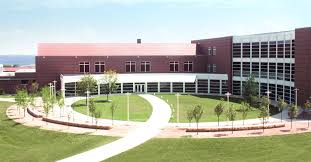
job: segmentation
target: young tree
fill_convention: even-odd
[[[243,102],[241,104],[240,110],[242,114],[243,122],[243,126],[244,124],[244,122],[246,118],[251,107],[250,108],[250,104]]]
[[[255,101],[251,101],[254,99],[254,96],[257,96],[258,90],[258,85],[255,81],[255,77],[252,75],[250,75],[250,76],[246,81],[243,87],[243,92],[242,90],[243,94],[242,92],[243,97],[246,101],[247,102],[250,104],[251,104]]]
[[[93,124],[93,119],[95,116],[96,109],[96,105],[93,98],[91,98],[89,104],[89,111],[91,115],[92,121]]]
[[[19,115],[20,113],[20,109],[22,106],[22,91],[18,89],[15,96],[15,99],[18,111],[19,111]]]
[[[86,104],[88,101],[87,102],[88,97],[87,99],[87,93],[85,92],[89,91],[92,92],[96,90],[97,82],[94,78],[94,77],[89,74],[85,74],[80,80],[77,85],[78,89],[79,90],[81,95],[85,95],[86,97]]]
[[[288,111],[288,115],[291,120],[291,130],[292,128],[292,121],[295,117],[296,118],[298,112],[298,108],[293,104],[292,103],[289,107]]]
[[[25,117],[27,106],[28,108],[29,103],[28,100],[29,102],[28,95],[28,94],[26,90],[21,90],[21,105],[24,111],[24,117]]]
[[[39,84],[36,82],[32,82],[28,85],[30,85],[28,89],[29,91],[29,93],[33,94],[37,94],[39,88]]]
[[[198,134],[198,124],[201,118],[203,113],[203,109],[201,105],[196,105],[193,110],[193,118],[195,119],[197,127],[197,136]]]
[[[285,107],[287,107],[287,103],[283,100],[285,99],[278,98],[278,104],[277,102],[279,110],[281,114],[281,123],[282,121],[282,117],[283,119],[282,114],[282,113]]]
[[[231,105],[227,111],[227,115],[226,113],[228,120],[232,122],[231,125],[232,123],[232,135],[233,133],[233,123],[235,120],[236,116],[236,112],[233,108],[233,107],[232,103]]]
[[[219,125],[219,120],[220,116],[223,112],[225,107],[224,108],[223,99],[220,100],[222,101],[218,104],[216,106],[214,109],[214,111],[218,119],[218,127]]]
[[[259,116],[257,117],[262,118],[263,129],[263,133],[265,128],[264,122],[265,124],[265,119],[269,116],[268,107],[268,106],[267,102],[263,103],[262,103],[259,110],[260,110]]]
[[[112,102],[110,108],[112,122],[112,126],[113,124],[115,111],[117,110],[117,106],[118,107],[116,102]]]
[[[64,109],[65,104],[65,100],[61,91],[58,91],[57,94],[56,98],[57,102],[58,107],[59,105],[60,111],[59,109],[60,117],[61,117],[62,110]]]
[[[189,109],[187,112],[187,118],[189,122],[189,127],[192,126],[190,125],[193,118],[194,118],[193,114],[193,110]]]
[[[34,95],[33,93],[29,95],[28,101],[29,105],[33,108],[31,109],[34,109],[36,105],[35,104],[35,93]]]
[[[102,112],[100,110],[96,110],[98,111],[95,111],[94,116],[95,114],[95,118],[96,126],[98,125],[98,121],[101,116]],[[97,132],[97,127],[96,130]]]
[[[41,90],[41,94],[43,105],[44,111],[47,118],[49,113],[49,112],[52,106],[52,99],[50,95],[50,88],[47,86],[43,87]],[[47,122],[46,123],[47,125]]]
[[[105,76],[104,74],[103,82],[105,83],[104,86],[104,93],[105,93],[107,97],[107,101],[110,101],[108,100],[109,98],[109,94],[110,94],[116,91],[118,87],[117,82],[117,72],[114,70],[108,70],[104,72]]]
[[[304,106],[308,113],[310,110],[311,110],[311,97],[310,95],[309,99],[307,99],[304,105]],[[308,129],[310,125],[310,115],[308,114]]]

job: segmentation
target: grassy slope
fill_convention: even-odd
[[[113,141],[118,138],[112,137],[80,135],[63,133],[42,130],[36,128],[32,128],[24,126],[14,122],[6,117],[5,112],[7,107],[11,105],[11,103],[4,102],[0,102],[0,161],[54,161],[60,159],[79,153],[83,152],[96,147]]]
[[[220,103],[220,100],[210,98],[207,96],[197,96],[187,95],[183,95],[181,96],[180,97],[180,122],[188,122],[186,115],[188,109],[192,109],[193,106],[197,104],[202,105],[204,109],[204,113],[203,116],[200,121],[202,122],[206,121],[208,122],[213,121],[217,121],[217,117],[214,112],[214,109],[217,104]],[[157,94],[158,97],[162,96],[164,101],[168,100],[169,105],[173,105],[174,113],[173,112],[173,117],[171,118],[171,122],[176,122],[176,96],[171,94]],[[249,112],[247,117],[248,119],[253,118],[257,118],[259,113],[258,109],[253,109],[253,110]],[[220,117],[220,121],[226,121],[227,119],[225,113],[223,113]],[[240,104],[232,102],[229,104],[233,104],[233,105],[235,109],[239,109],[240,108]],[[236,120],[242,119],[242,115],[238,112],[236,116]],[[225,100],[224,104],[227,109],[227,102]]]
[[[108,161],[138,161],[203,161],[251,161],[255,162],[260,161],[311,161],[311,154],[309,153],[311,149],[311,133],[305,133],[303,134],[291,135],[264,137],[242,138],[220,139],[192,139],[188,138],[176,139],[153,139],[131,150],[109,159]]]
[[[150,106],[149,102],[135,94],[131,94],[133,95],[130,95],[130,120],[135,121],[146,121],[149,117],[151,115],[152,109],[151,104]],[[114,119],[119,120],[127,120],[127,96],[123,95],[117,95],[115,96],[110,96],[109,99],[116,103],[117,103],[118,107],[115,113],[114,118]],[[99,97],[95,98],[97,108],[101,110],[102,112],[101,118],[110,119],[111,119],[111,113],[110,108],[111,102],[105,102],[106,100],[106,96],[101,96],[103,97]],[[75,103],[74,104],[75,110],[81,113],[86,114],[87,114],[87,110],[85,104],[85,100],[81,100]]]

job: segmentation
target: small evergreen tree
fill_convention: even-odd
[[[96,91],[97,82],[94,78],[94,77],[89,74],[85,74],[80,80],[77,85],[78,90],[79,90],[81,95],[85,95],[86,99],[86,103],[88,102],[87,99],[88,100],[86,92],[88,91],[92,92]]]
[[[251,105],[254,101],[252,101],[254,98],[254,96],[257,96],[258,90],[258,85],[255,81],[255,77],[252,75],[251,74],[249,78],[248,78],[243,86],[243,92],[242,90],[243,94],[242,92],[243,97],[246,101],[248,103]]]

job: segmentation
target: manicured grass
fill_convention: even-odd
[[[113,101],[117,104],[117,109],[114,115],[114,119],[119,120],[127,120],[127,96],[125,95],[116,95],[114,96],[110,96],[108,100],[112,100],[112,102],[107,102],[106,100],[106,96],[103,96],[94,98],[94,100],[96,104],[97,109],[98,109],[102,112],[101,114],[101,118],[110,119],[111,119],[111,112],[110,107]],[[130,120],[133,121],[146,121],[150,116],[152,112],[152,108],[149,102],[135,94],[129,95],[130,99]],[[74,103],[73,106],[75,110],[83,114],[87,114],[87,109],[85,105],[85,100],[81,100]]]
[[[1,161],[54,161],[58,160],[86,151],[104,144],[109,143],[117,139],[116,137],[110,137],[87,135],[82,135],[62,133],[43,130],[36,128],[27,127],[19,124],[7,118],[5,114],[6,108],[13,103],[4,102],[0,102],[0,157]]]
[[[14,98],[16,96],[12,95],[0,95],[0,98]]]
[[[180,118],[180,122],[188,122],[187,117],[187,112],[188,110],[193,108],[194,106],[198,104],[203,106],[204,112],[200,122],[206,122],[217,121],[217,117],[214,112],[214,109],[216,105],[220,103],[220,99],[212,98],[208,96],[202,96],[186,95],[182,95],[179,97],[179,101],[180,109],[179,107]],[[157,94],[158,98],[162,96],[162,99],[166,101],[168,100],[169,105],[171,105],[172,110],[173,115],[170,121],[171,122],[176,122],[176,110],[177,108],[176,95],[172,94]],[[248,112],[247,119],[253,118],[257,118],[259,114],[259,113],[258,109],[252,108],[252,110]],[[240,109],[241,104],[233,102],[229,102],[233,105],[236,110]],[[224,112],[220,117],[220,121],[226,121],[227,119],[224,110]],[[236,116],[236,120],[238,120],[243,119],[241,113],[237,112]],[[225,99],[224,104],[224,105],[227,109],[227,103]]]
[[[310,151],[311,149],[311,133],[303,133],[305,134],[287,135],[279,136],[261,137],[239,138],[217,139],[193,139],[189,138],[173,139],[153,139],[133,149],[106,160],[111,162],[134,161],[197,161],[240,161],[250,161],[254,162],[263,161],[310,161],[311,157]]]

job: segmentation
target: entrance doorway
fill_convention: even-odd
[[[144,93],[145,91],[145,84],[135,84],[135,92],[138,93]]]

